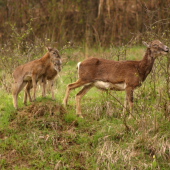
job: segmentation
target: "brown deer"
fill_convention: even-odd
[[[140,86],[142,82],[146,79],[147,75],[151,72],[154,62],[157,56],[164,55],[169,52],[169,48],[163,44],[159,40],[155,40],[149,43],[143,42],[147,49],[144,56],[142,60],[138,61],[116,61],[104,59],[96,58],[90,58],[86,59],[78,64],[78,75],[79,77],[77,81],[68,85],[66,89],[65,97],[64,98],[63,103],[66,107],[70,91],[83,85],[83,88],[77,93],[76,98],[76,114],[82,117],[81,113],[81,109],[80,102],[82,97],[94,86],[100,89],[123,91],[125,90],[125,99],[123,112],[126,112],[127,103],[129,103],[130,109],[132,112],[133,104],[133,91],[136,87]]]
[[[13,89],[13,104],[16,109],[18,109],[17,98],[17,97],[19,93],[30,80],[32,81],[33,87],[33,100],[35,100],[35,95],[37,84],[38,79],[45,73],[51,61],[56,59],[59,58],[60,60],[60,56],[57,50],[50,47],[47,47],[48,52],[41,58],[27,63],[16,68],[13,73],[14,84]]]
[[[39,81],[41,85],[42,93],[42,97],[46,97],[45,96],[46,80],[48,80],[50,87],[53,101],[55,99],[54,96],[54,88],[53,90],[54,81],[56,77],[61,70],[61,64],[62,64],[61,60],[57,58],[58,59],[56,59],[51,62],[50,63],[47,68],[45,73],[39,78]],[[27,94],[29,99],[30,103],[32,101],[30,93],[31,88],[33,87],[32,82],[33,81],[29,81],[26,86],[25,90],[23,103],[26,104],[27,100]]]

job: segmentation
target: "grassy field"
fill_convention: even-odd
[[[75,111],[75,95],[80,89],[73,90],[70,95],[67,109],[62,106],[62,102],[67,84],[75,81],[77,77],[76,65],[78,61],[82,61],[84,57],[84,53],[80,50],[75,50],[64,53],[61,57],[65,59],[62,70],[55,84],[55,101],[52,100],[48,90],[47,97],[43,99],[41,96],[40,89],[38,89],[36,102],[28,103],[27,107],[22,104],[23,94],[23,90],[18,97],[19,109],[17,112],[13,107],[11,93],[7,93],[3,85],[1,85],[0,94],[0,169],[5,170],[10,169],[14,170],[39,169],[49,170],[54,169],[83,170],[87,169],[102,170],[124,170],[122,169],[130,170],[159,169],[163,170],[170,169],[170,117],[168,108],[169,104],[169,84],[168,59],[164,56],[156,61],[152,71],[143,84],[134,92],[134,111],[133,116],[126,115],[126,122],[130,129],[127,131],[125,124],[122,105],[124,100],[124,92],[117,92],[113,91],[108,94],[93,88],[84,96],[81,102],[82,108],[83,119],[76,116]],[[139,60],[143,57],[145,50],[143,47],[132,47],[126,51],[126,55],[121,53],[120,59]],[[106,50],[88,50],[88,56],[99,57],[117,60],[117,51],[113,48]],[[8,83],[13,81],[9,78]]]

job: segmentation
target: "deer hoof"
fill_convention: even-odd
[[[18,107],[15,107],[16,110],[18,110]]]
[[[78,117],[80,118],[84,118],[81,114],[77,114]]]
[[[66,107],[67,107],[67,104],[63,102],[63,106]]]

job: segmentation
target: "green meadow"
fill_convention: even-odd
[[[84,60],[85,57],[96,57],[114,60],[140,60],[144,55],[146,48],[142,46],[132,46],[125,49],[112,48],[106,49],[89,49],[85,51],[81,49],[67,49],[61,53],[61,57],[63,61],[63,66],[61,71],[55,82],[55,100],[52,100],[50,92],[48,88],[46,98],[42,98],[40,86],[38,86],[36,96],[37,98],[35,102],[31,102],[24,106],[22,102],[24,93],[24,89],[19,93],[18,98],[19,109],[15,110],[12,103],[12,75],[5,76],[6,80],[1,82],[0,91],[0,170],[24,170],[28,169],[35,170],[39,169],[50,170],[54,169],[69,170],[88,170],[92,169],[97,170],[143,170],[158,169],[163,170],[170,169],[170,105],[169,100],[170,96],[169,87],[169,56],[160,56],[155,62],[152,71],[142,85],[134,91],[134,111],[132,116],[128,112],[123,116],[123,106],[125,92],[109,91],[109,93],[93,88],[83,97],[81,103],[83,118],[76,117],[76,107],[75,96],[81,88],[80,87],[70,92],[67,109],[63,107],[62,103],[67,85],[77,80],[77,71],[76,66],[78,62]],[[5,70],[1,70],[0,76],[3,80]],[[40,58],[45,52],[35,57]]]

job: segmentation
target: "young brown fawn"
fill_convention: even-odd
[[[42,58],[29,62],[18,67],[14,70],[13,75],[14,82],[13,91],[12,96],[13,94],[13,104],[16,109],[18,109],[17,98],[17,97],[19,93],[30,80],[32,81],[33,87],[33,100],[35,100],[35,95],[37,84],[38,79],[44,75],[52,60],[59,59],[60,59],[60,54],[59,56],[58,50],[54,49],[50,47],[47,47],[47,52]]]
[[[53,101],[55,99],[54,96],[54,88],[53,90],[54,81],[56,77],[61,70],[61,64],[62,64],[61,60],[57,58],[58,59],[54,59],[48,66],[45,73],[39,78],[40,86],[41,84],[42,93],[42,97],[45,97],[46,81],[47,79],[48,81],[48,82],[50,86],[52,97]],[[29,99],[30,103],[32,101],[30,93],[31,88],[33,87],[32,82],[33,81],[29,81],[26,86],[25,90],[23,103],[26,104],[27,100],[27,94]]]

